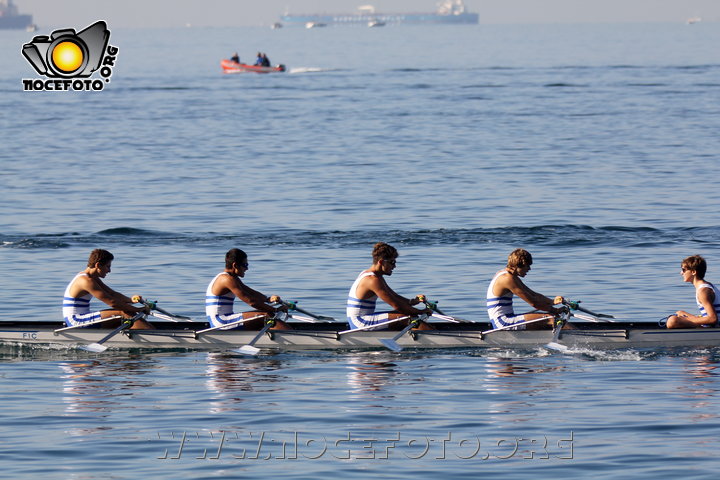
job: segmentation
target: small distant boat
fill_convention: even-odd
[[[279,22],[276,22],[271,25],[272,30],[273,29],[279,29],[283,27],[283,24]]]
[[[702,18],[697,16],[696,17],[692,17],[688,18],[686,22],[688,25],[698,23],[702,21]]]
[[[310,21],[312,22],[306,22],[305,27],[308,29],[324,27],[328,26],[327,25],[326,23]]]
[[[240,63],[227,59],[224,59],[220,61],[223,73],[264,73],[285,72],[286,70],[285,66],[281,64],[274,66],[267,67]]]
[[[368,22],[368,27],[381,27],[386,25],[386,23],[382,21],[376,20],[378,19],[373,19]]]
[[[26,29],[27,32],[35,32],[38,30],[38,26],[35,24],[31,24],[27,26]]]

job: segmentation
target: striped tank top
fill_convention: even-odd
[[[66,288],[63,298],[62,310],[64,319],[73,315],[82,315],[90,312],[90,301],[93,295],[89,294],[79,297],[72,297],[70,293],[71,287],[76,280],[81,276],[88,276],[86,272],[81,272],[73,278]]]
[[[377,296],[375,295],[368,299],[359,299],[356,291],[359,284],[362,279],[369,276],[373,276],[376,275],[372,272],[365,271],[360,274],[351,286],[348,296],[346,312],[348,318],[372,314],[375,312],[376,306]]]
[[[207,288],[205,300],[206,316],[228,315],[233,313],[233,307],[235,296],[232,292],[228,292],[223,295],[214,295],[212,292],[212,288],[216,280],[222,275],[229,275],[229,272],[222,272],[215,276],[209,284]]]
[[[700,311],[701,316],[708,316],[708,314],[704,307],[700,302],[697,294],[701,288],[707,288],[712,289],[714,293],[714,297],[713,306],[717,316],[720,317],[720,291],[711,283],[707,282],[700,285],[696,292],[696,302],[698,307]]]

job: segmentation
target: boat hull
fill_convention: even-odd
[[[221,67],[224,73],[262,73],[260,74],[283,72],[286,70],[284,65],[279,65],[272,67],[267,67],[245,64],[235,62],[230,60],[225,59],[221,61]]]
[[[650,324],[615,323],[582,325],[574,330],[564,330],[556,342],[571,349],[603,350],[624,348],[649,349],[685,347],[699,348],[720,346],[720,328],[709,328],[669,330]],[[553,340],[553,332],[549,330],[521,331],[502,331],[486,334],[481,333],[490,328],[488,324],[479,323],[465,324],[444,324],[435,324],[437,331],[415,331],[396,339],[399,345],[406,349],[495,348],[535,349],[546,345]],[[240,347],[250,342],[258,332],[239,330],[217,330],[203,334],[195,333],[209,326],[205,323],[195,322],[183,323],[181,328],[176,324],[163,324],[156,322],[156,330],[131,330],[115,336],[104,344],[109,347],[124,349],[184,349],[221,350]],[[348,325],[344,323],[330,323],[308,324],[295,324],[293,331],[270,331],[255,343],[256,347],[269,350],[328,350],[385,349],[380,340],[393,337],[397,332],[387,331],[362,331],[340,334]],[[22,345],[60,345],[72,347],[99,342],[110,330],[97,328],[78,328],[57,333],[53,331],[62,327],[61,323],[10,322],[0,326],[0,343]]]
[[[21,14],[21,15],[4,16],[0,16],[0,29],[26,29],[33,25],[32,19],[32,15]]]

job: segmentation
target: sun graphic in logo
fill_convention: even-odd
[[[55,46],[52,52],[52,61],[55,67],[64,72],[70,73],[76,71],[83,65],[84,55],[82,50],[79,45],[71,41],[63,41]]]

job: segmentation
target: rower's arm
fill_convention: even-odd
[[[144,309],[134,306],[132,299],[119,292],[112,289],[99,279],[92,280],[88,279],[85,288],[89,293],[99,300],[105,303],[114,309],[120,310],[131,314],[138,313]]]
[[[246,285],[238,279],[230,277],[227,287],[238,298],[258,311],[269,313],[275,313],[276,309],[266,303],[270,298]]]
[[[362,280],[365,284],[364,287],[370,290],[382,300],[389,305],[396,311],[405,315],[419,315],[427,311],[424,309],[419,309],[412,306],[412,300],[402,297],[389,287],[383,278],[379,276],[369,276]]]
[[[507,288],[534,308],[540,310],[552,313],[556,313],[556,308],[554,308],[554,300],[534,291],[528,287],[518,278],[514,276],[510,276],[508,279]]]
[[[714,305],[715,295],[713,290],[709,288],[703,288],[697,293],[698,300],[704,308],[707,315],[705,316],[695,316],[694,322],[700,325],[712,325],[716,324],[718,320],[717,313],[715,312]]]

